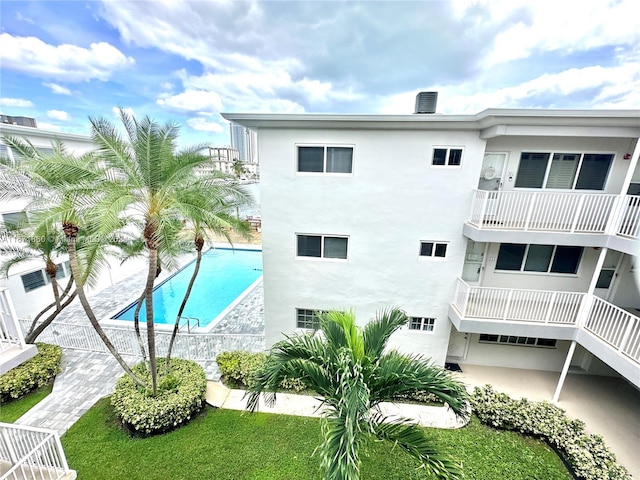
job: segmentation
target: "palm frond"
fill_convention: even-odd
[[[364,348],[366,355],[371,358],[378,358],[383,352],[391,335],[397,330],[408,322],[408,318],[405,312],[396,308],[384,310],[378,313],[377,318],[366,324],[363,330]]]

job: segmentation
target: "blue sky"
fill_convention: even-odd
[[[527,1],[506,0],[476,1],[312,1],[90,1],[47,1],[0,1],[0,110],[3,114],[34,116],[40,128],[88,134],[90,116],[117,119],[113,110],[120,106],[140,117],[146,114],[159,121],[174,121],[181,125],[181,144],[202,143],[220,147],[229,143],[228,125],[219,112],[412,114],[417,91],[438,90],[438,113],[476,113],[486,108],[640,108],[640,33],[635,0]]]

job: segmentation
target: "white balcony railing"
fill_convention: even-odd
[[[640,318],[597,297],[585,293],[526,290],[471,286],[459,278],[453,303],[462,318],[490,321],[539,323],[570,326],[586,330],[635,362],[640,363]]]
[[[533,290],[524,290],[471,286],[459,279],[454,302],[454,305],[464,318],[472,318],[503,321],[532,322],[555,324],[576,325],[578,317],[578,313],[585,294],[574,292],[564,292]]]
[[[603,234],[611,232],[629,237],[638,238],[640,231],[639,213],[640,209],[640,197],[598,193],[594,194],[565,192],[533,191],[489,191],[475,190],[469,223],[480,229],[528,231],[535,232],[557,232]]]
[[[12,424],[0,423],[0,466],[2,464],[0,480],[8,479],[13,480],[23,479],[44,480],[58,480],[75,478],[75,472],[69,469],[64,452],[62,448],[58,434],[54,431]]]
[[[637,362],[640,362],[640,318],[597,297],[593,297],[593,302],[584,328],[606,342],[614,348]]]
[[[0,353],[16,346],[25,347],[24,337],[21,329],[12,303],[9,297],[9,290],[6,288],[0,288]]]
[[[620,220],[617,230],[617,234],[622,236],[634,238],[640,238],[640,196],[628,195],[624,197],[624,207],[621,213]]]

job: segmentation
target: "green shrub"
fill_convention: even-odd
[[[514,400],[505,394],[494,391],[490,385],[481,388],[475,387],[471,402],[473,410],[481,422],[499,429],[512,430],[542,438],[559,451],[571,467],[578,478],[586,480],[631,480],[630,476],[624,467],[616,463],[615,455],[608,449],[600,436],[587,434],[583,421],[568,419],[564,410],[547,402],[531,402],[526,399]]]
[[[206,389],[206,378],[204,370],[195,362],[176,358],[171,360],[170,373],[165,377],[159,378],[159,393],[154,397],[145,389],[138,386],[129,375],[125,374],[117,382],[111,401],[115,411],[126,428],[133,433],[144,436],[166,432],[186,423],[196,414],[200,411],[204,404]],[[149,380],[150,376],[145,364],[141,363],[133,367],[133,371],[142,378]],[[163,372],[165,359],[158,359],[158,370]]]
[[[38,353],[32,358],[0,376],[0,403],[19,398],[30,392],[43,386],[50,382],[61,370],[62,349],[59,346],[42,343],[37,343]]]
[[[263,353],[253,353],[238,350],[238,351],[223,352],[215,357],[221,374],[227,382],[237,387],[245,387],[249,385],[253,376],[265,363],[267,356]]]
[[[305,384],[301,379],[297,378],[293,378],[285,377],[280,384],[280,387],[285,390],[289,390],[293,391],[297,393],[301,392],[307,388]]]

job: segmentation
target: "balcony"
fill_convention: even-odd
[[[471,215],[463,230],[464,234],[475,241],[554,244],[602,247],[609,247],[630,254],[634,253],[640,234],[640,196],[539,191],[490,191],[474,190]]]
[[[449,317],[459,332],[495,334],[574,340],[616,370],[631,382],[640,388],[640,318],[597,297],[583,293],[497,288],[471,286],[459,278],[453,303],[449,310]]]
[[[0,288],[0,375],[5,373],[11,369],[36,355],[38,348],[34,345],[26,344],[14,309],[9,296],[8,289],[4,288]]]
[[[26,427],[12,424],[0,423],[0,480],[72,480],[76,478],[76,471],[69,469],[57,432],[31,427]]]

